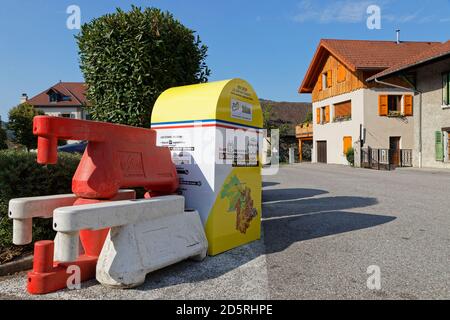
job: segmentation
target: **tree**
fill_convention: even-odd
[[[0,124],[0,150],[3,150],[8,149],[7,140],[7,134],[6,132]]]
[[[303,124],[307,124],[305,125],[312,123],[313,115],[311,111],[308,111],[306,115],[305,120],[303,123]]]
[[[349,148],[346,152],[346,158],[350,165],[353,166],[354,166],[355,163],[354,158],[354,148]]]
[[[165,90],[171,87],[206,82],[210,72],[205,62],[207,55],[207,48],[193,31],[185,27],[168,12],[164,12],[155,8],[147,8],[143,10],[138,7],[132,6],[131,11],[125,12],[119,9],[115,13],[105,15],[82,26],[80,34],[76,38],[78,43],[80,56],[80,66],[88,86],[87,97],[91,104],[88,108],[93,119],[103,121],[143,127],[149,127],[152,108],[158,96]]]
[[[14,137],[13,141],[20,144],[24,146],[29,150],[37,148],[37,138],[33,134],[33,118],[38,115],[44,115],[44,113],[40,110],[35,109],[33,106],[27,103],[23,103],[13,108],[9,112],[9,119],[8,128],[14,132]]]
[[[287,134],[289,130],[289,124],[283,123],[274,120],[274,114],[272,105],[268,104],[266,105],[265,105],[262,111],[263,113],[263,128],[268,130],[275,129],[279,129],[279,133],[280,137],[287,135]]]

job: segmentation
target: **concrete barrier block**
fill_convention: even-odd
[[[198,211],[192,211],[142,220],[136,223],[124,226],[112,228],[103,248],[97,264],[96,278],[102,284],[109,287],[126,288],[136,287],[144,282],[147,274],[154,271],[189,258],[201,260],[206,257],[208,246],[202,223]]]

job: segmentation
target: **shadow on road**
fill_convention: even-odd
[[[395,219],[394,217],[348,212],[346,210],[371,206],[378,203],[375,198],[353,197],[328,197],[312,198],[319,195],[327,194],[327,191],[312,189],[274,189],[263,191],[263,221],[262,226],[264,234],[264,240],[256,241],[213,257],[208,257],[201,263],[186,261],[149,274],[145,283],[141,287],[134,289],[145,291],[177,285],[183,283],[194,283],[216,278],[234,270],[267,253],[276,253],[284,250],[294,243],[321,237],[364,229],[387,223]]]
[[[298,200],[312,197],[328,193],[327,191],[315,189],[294,188],[292,189],[275,189],[263,190],[262,195],[262,199],[263,203],[266,202],[282,201],[291,200]]]
[[[262,184],[262,186],[263,188],[268,187],[279,185],[281,183],[275,182],[267,182],[263,181]]]
[[[265,251],[267,253],[276,253],[284,250],[294,243],[302,241],[334,235],[369,228],[388,223],[396,219],[395,217],[340,211],[331,211],[295,216],[291,216],[266,220],[263,222]]]

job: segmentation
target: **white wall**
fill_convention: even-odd
[[[318,102],[313,103],[313,141],[312,162],[317,162],[317,141],[327,141],[327,162],[331,164],[348,164],[346,157],[343,153],[343,137],[347,136],[351,136],[354,145],[359,139],[360,131],[360,124],[364,124],[364,89],[360,89],[355,91],[326,99]],[[340,122],[333,122],[334,114],[334,104],[344,102],[349,100],[352,100],[352,120]],[[322,107],[328,105],[330,106],[330,123],[319,125],[317,124],[316,119],[317,110]]]
[[[80,107],[39,107],[39,109],[43,111],[46,115],[53,116],[60,116],[62,113],[67,114],[65,113],[70,113],[74,115],[74,119],[85,119],[85,117],[84,113]]]

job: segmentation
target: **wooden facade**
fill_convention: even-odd
[[[325,62],[317,74],[317,79],[312,92],[312,101],[315,102],[364,88],[381,88],[386,86],[374,82],[368,83],[364,81],[381,70],[368,71],[360,70],[352,71],[331,54],[328,54]],[[412,87],[408,82],[398,78],[390,79],[387,82],[405,87]],[[323,78],[326,73],[326,88]]]
[[[353,72],[341,63],[332,55],[328,55],[326,61],[317,77],[317,81],[312,92],[312,101],[314,102],[322,100],[345,93],[347,93],[365,87],[365,84],[362,71]],[[322,75],[326,73],[330,85],[324,88],[322,84],[323,80]]]

